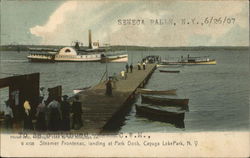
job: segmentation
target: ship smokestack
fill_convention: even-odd
[[[92,49],[93,48],[92,45],[92,41],[91,30],[89,30],[89,48]]]

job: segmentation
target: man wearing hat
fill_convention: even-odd
[[[61,103],[62,121],[61,122],[62,127],[61,125],[61,129],[66,131],[69,130],[70,130],[70,105],[68,101],[67,102],[68,97],[69,96],[65,95],[63,97],[62,95],[63,101]]]
[[[52,131],[55,131],[60,130],[61,118],[62,118],[61,107],[60,109],[61,105],[59,102],[60,99],[61,101],[61,97],[56,97],[58,98],[55,98],[49,103],[48,108],[48,129]]]
[[[83,126],[82,119],[82,112],[83,114],[82,107],[82,102],[81,104],[80,99],[78,95],[76,95],[75,98],[74,102],[73,100],[72,109],[73,117],[72,128],[76,130],[81,128]]]
[[[46,107],[44,103],[43,102],[43,97],[40,96],[39,99],[39,103],[36,110],[37,123],[36,124],[36,130],[43,131],[47,129],[46,116]]]
[[[110,76],[108,80],[106,83],[106,95],[111,96],[112,96],[112,79]]]

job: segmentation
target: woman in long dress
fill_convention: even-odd
[[[31,112],[31,108],[29,103],[30,102],[26,100],[24,103],[24,111],[25,109],[24,118],[24,123],[23,128],[26,130],[33,130],[34,129],[33,126],[32,120],[30,112]]]

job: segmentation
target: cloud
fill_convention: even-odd
[[[46,38],[46,34],[47,35],[51,33],[55,32],[59,25],[63,24],[67,20],[66,17],[66,16],[69,12],[74,11],[77,5],[77,2],[75,1],[70,1],[61,5],[49,18],[48,22],[43,26],[36,26],[30,29],[30,32],[35,35],[38,36],[42,36],[40,37]]]
[[[98,40],[102,43],[109,43],[115,45],[137,45],[160,46],[184,46],[207,45],[216,45],[220,44],[229,45],[235,45],[234,35],[240,41],[239,45],[249,45],[249,39],[244,36],[249,35],[248,21],[248,1],[201,1],[143,1],[67,1],[58,8],[48,19],[47,23],[42,26],[35,26],[29,29],[33,35],[40,37],[42,40],[42,44],[65,44],[69,45],[72,41],[77,40],[83,41],[86,45],[88,41],[87,37],[88,29],[92,29],[93,39]],[[181,25],[181,19],[186,18],[190,21],[191,18],[195,18],[197,22],[203,22],[206,17],[222,18],[227,17],[236,19],[235,24],[217,25]],[[118,19],[141,19],[145,20],[145,24],[139,25],[118,25]],[[173,18],[178,25],[174,26],[170,25],[166,25],[150,24],[150,19],[169,19]],[[228,36],[229,32],[231,39],[227,39],[224,43],[218,42],[221,39]],[[238,36],[235,30],[236,28],[241,30],[243,37]]]

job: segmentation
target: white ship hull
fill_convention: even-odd
[[[94,54],[92,55],[79,55],[70,57],[64,56],[55,56],[55,57],[54,61],[59,62],[89,62],[100,61],[101,59],[101,55],[99,54]]]

